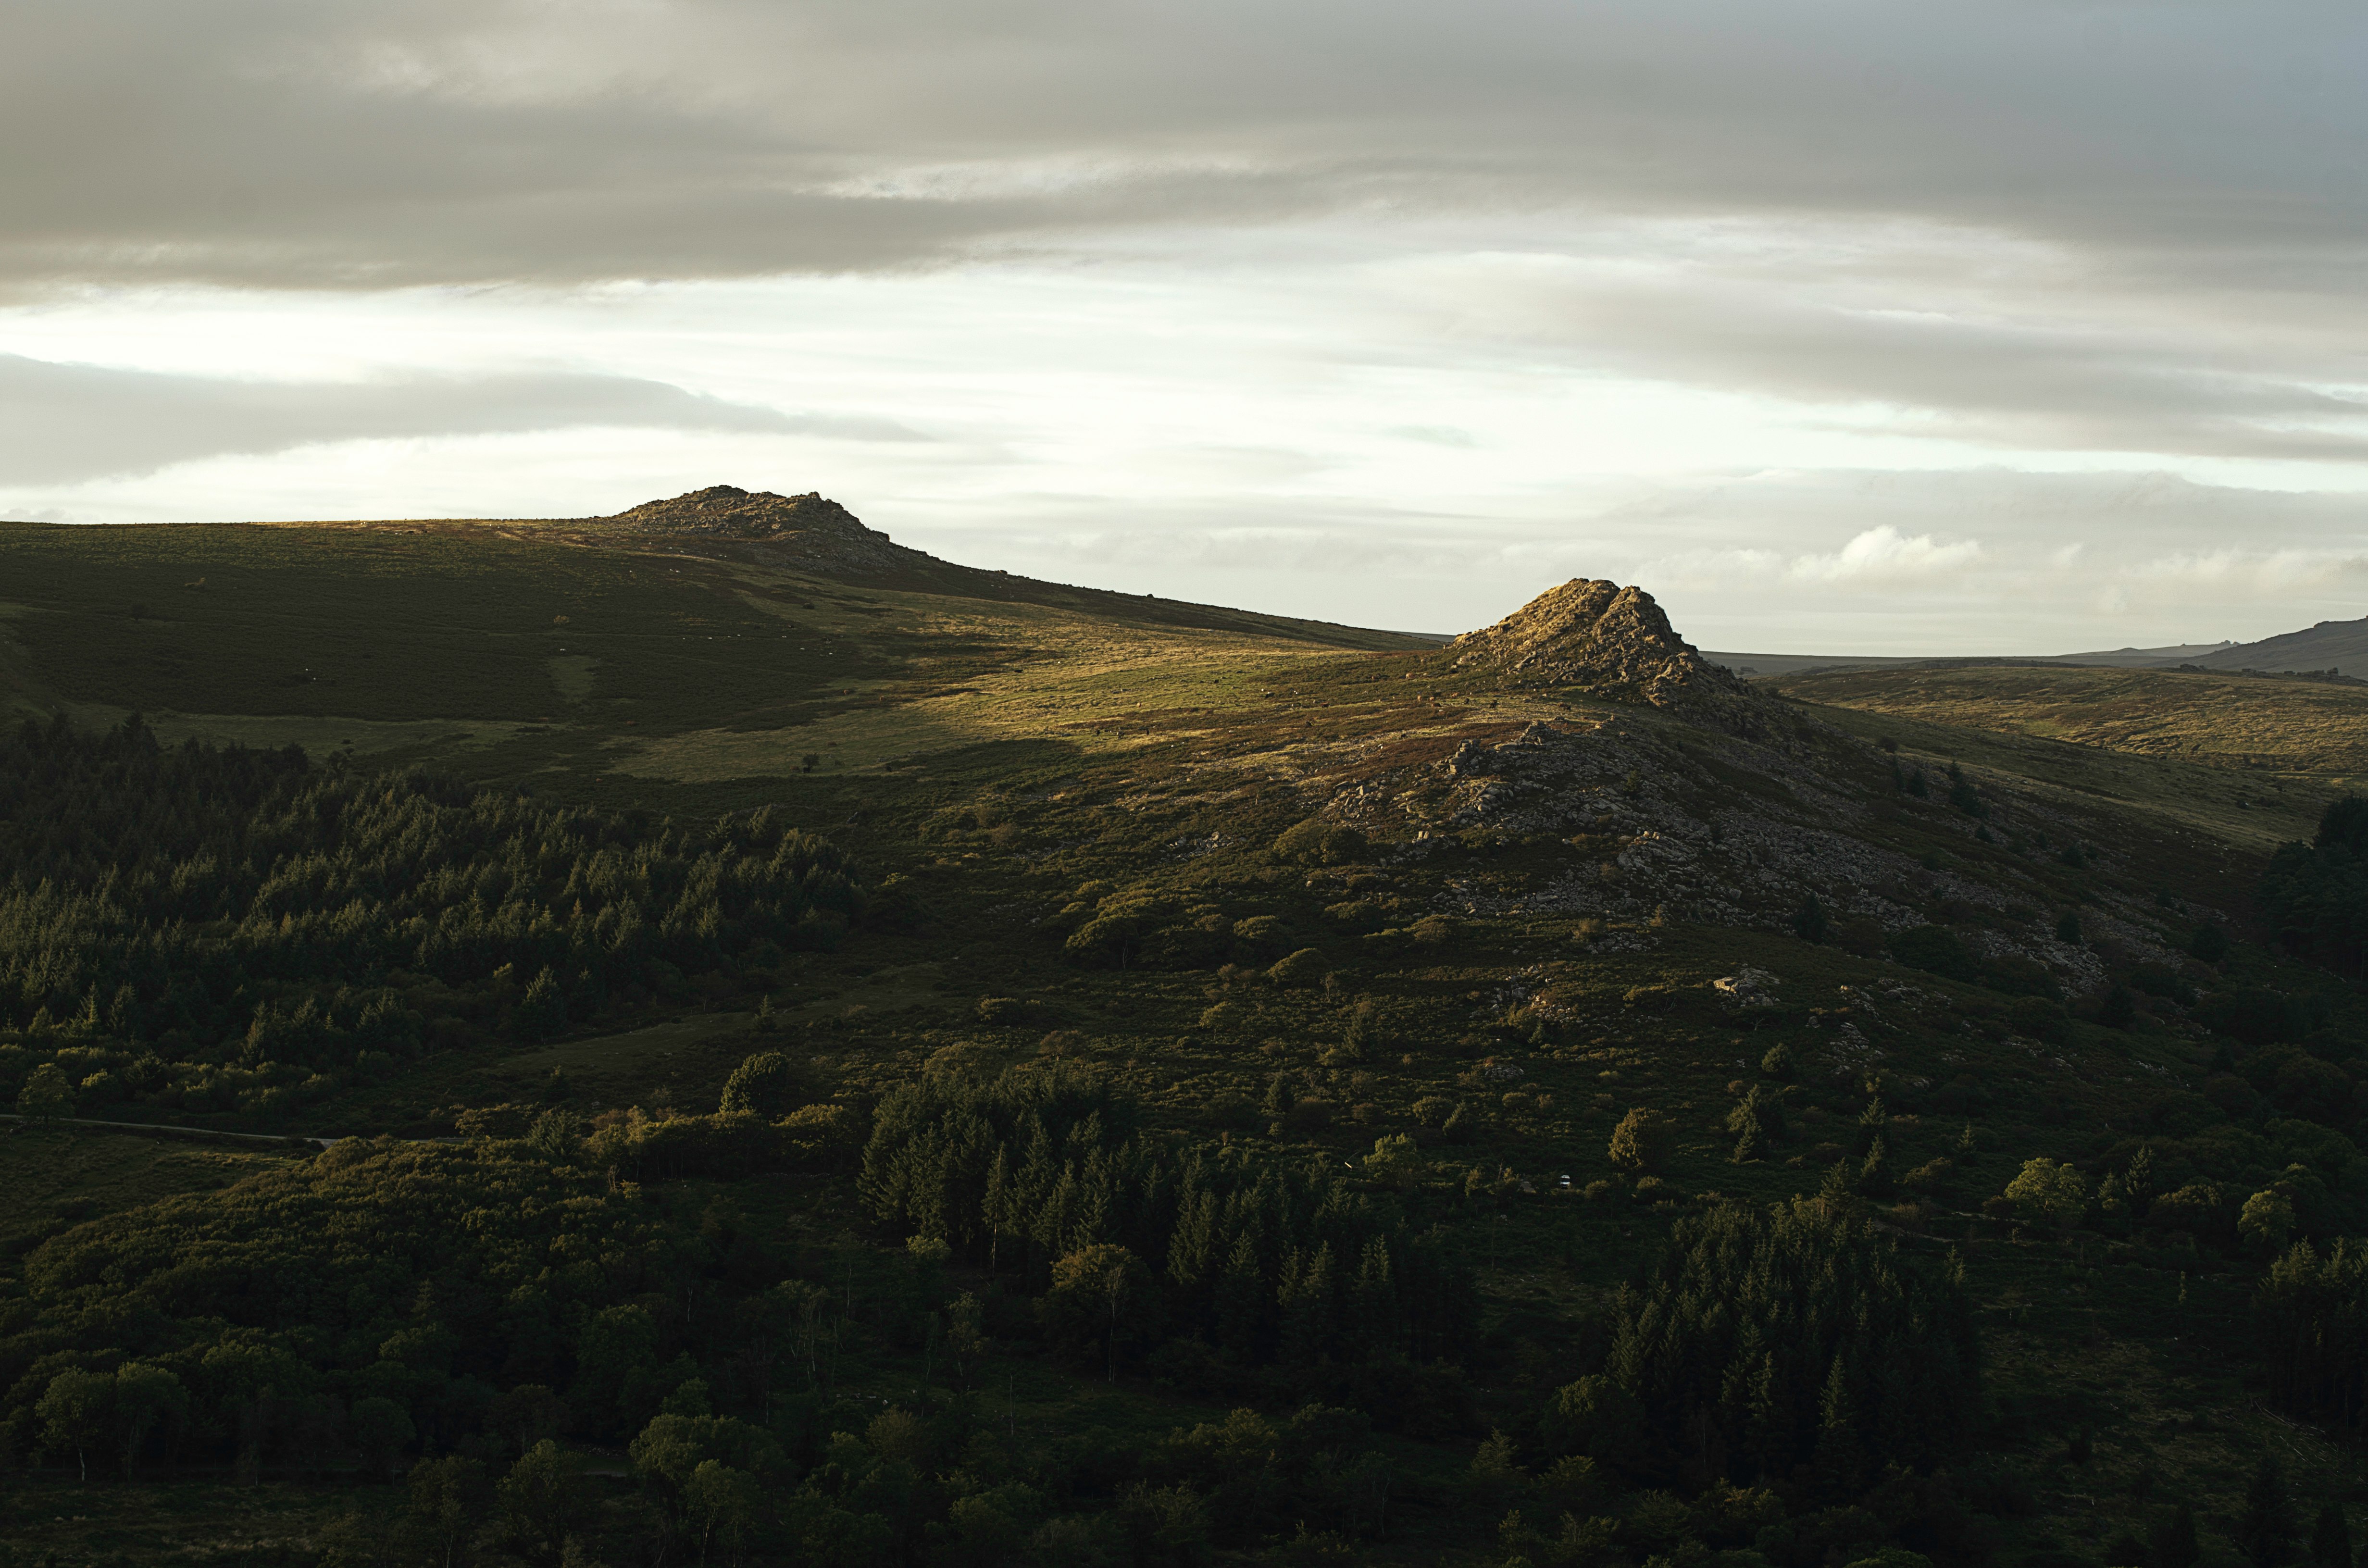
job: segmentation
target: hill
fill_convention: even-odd
[[[2296,786],[2313,801],[2325,790],[2352,789],[2368,772],[2368,686],[2191,669],[2158,671],[1966,665],[1835,673],[1778,678],[1769,687],[1802,700],[1976,730],[2000,732],[2141,756],[2281,776],[2261,780],[2251,791],[2258,796]]]
[[[1334,1561],[1788,1568],[2120,1562],[2185,1501],[2210,1554],[2239,1537],[2248,1477],[2272,1435],[2301,1504],[2351,1506],[2342,1409],[2255,1313],[2312,1312],[2282,1244],[2368,1234],[2362,1002],[2347,981],[2285,957],[2249,915],[2268,852],[2310,832],[2335,777],[2219,766],[2287,687],[2348,701],[2348,687],[2165,674],[2121,702],[2191,689],[2192,753],[2066,743],[2015,725],[2075,724],[2080,687],[1987,686],[1923,671],[1747,685],[1694,652],[1645,589],[1582,578],[1451,644],[1031,583],[908,554],[822,498],[710,490],[601,520],[0,532],[8,693],[33,722],[0,744],[0,1085],[38,1120],[0,1142],[0,1176],[39,1209],[0,1236],[0,1437],[28,1467],[0,1501],[17,1551],[148,1561],[191,1538],[304,1562],[427,1561],[442,1528],[491,1560],[917,1562]],[[57,1119],[346,1139],[221,1152]]]
[[[2368,619],[2346,621],[2322,621],[2308,629],[2248,643],[2235,644],[2177,661],[2212,669],[2253,670],[2275,673],[2322,670],[2356,676],[2368,674]]]
[[[1730,653],[1706,653],[1702,656],[1745,677],[1788,676],[1861,669],[1943,668],[1991,664],[2122,667],[2158,667],[2197,660],[2234,645],[2223,642],[2040,655],[1953,657]]]

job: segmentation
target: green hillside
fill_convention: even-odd
[[[760,528],[399,525],[0,531],[8,695],[28,723],[0,749],[0,1085],[28,1116],[0,1145],[20,1212],[0,1228],[1,1540],[30,1562],[1412,1562],[1650,1568],[2172,1565],[2260,1553],[2283,1497],[2301,1532],[2355,1507],[2356,1283],[2317,1261],[2368,1229],[2360,996],[2345,977],[2292,960],[2256,911],[2263,865],[2348,787],[2347,687],[2118,671],[1850,672],[1753,688],[1685,655],[1648,597],[1561,591],[1465,647],[1044,585],[877,551],[832,561]]]

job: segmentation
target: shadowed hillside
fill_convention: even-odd
[[[0,1539],[60,1560],[494,1564],[1436,1562],[1543,1568],[2132,1568],[2192,1528],[2202,1559],[2232,1561],[2264,1497],[2349,1506],[2353,1363],[2303,1356],[2352,1309],[2341,1239],[2368,1233],[2368,1013],[2351,983],[2280,946],[2357,965],[2357,931],[2313,946],[2310,909],[2353,890],[2360,812],[2283,855],[2275,930],[2253,914],[2271,851],[2315,834],[2351,726],[2350,687],[2224,676],[2021,669],[1873,672],[1747,684],[1702,658],[1643,588],[1581,578],[1450,644],[1028,582],[905,551],[829,501],[714,488],[592,521],[1,531],[0,669],[22,723],[0,748],[0,1088],[21,1108],[0,1172],[24,1201],[0,1230],[0,1432],[16,1460]]]

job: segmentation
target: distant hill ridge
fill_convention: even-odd
[[[2360,619],[2321,621],[2307,629],[2282,634],[2253,642],[2231,645],[2187,661],[2205,668],[2226,670],[2255,670],[2271,673],[2328,671],[2356,676],[2368,675],[2368,617]]]
[[[864,585],[962,596],[998,602],[1035,604],[1160,625],[1292,638],[1345,647],[1410,649],[1436,646],[1440,639],[1036,580],[1004,571],[965,566],[895,542],[887,534],[869,527],[844,506],[816,492],[788,495],[719,483],[669,498],[649,501],[606,517],[575,520],[566,526],[597,529],[598,538],[620,527],[636,533],[696,540],[714,553]]]

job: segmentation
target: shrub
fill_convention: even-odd
[[[2068,1229],[2078,1224],[2086,1211],[2089,1192],[2084,1179],[2074,1166],[2041,1156],[2028,1161],[2008,1185],[2003,1195],[2014,1203],[2018,1213],[2029,1221],[2048,1222]]]
[[[1953,1190],[1956,1167],[1952,1160],[1940,1156],[1910,1171],[1903,1179],[1901,1185],[1911,1192],[1923,1196],[1945,1199]]]
[[[2294,1227],[2295,1217],[2293,1204],[2284,1194],[2272,1188],[2257,1192],[2248,1198],[2239,1211],[2237,1222],[2237,1235],[2248,1249],[2261,1256],[2274,1256],[2283,1250]]]
[[[1977,968],[1971,955],[1956,933],[1942,926],[1926,925],[1894,933],[1886,942],[1895,960],[1904,965],[1952,980],[1969,983],[1977,977]]]
[[[1064,953],[1071,961],[1089,967],[1133,967],[1147,937],[1166,908],[1165,901],[1151,895],[1104,898],[1092,913],[1064,942]]]
[[[1417,1146],[1413,1138],[1403,1133],[1377,1139],[1370,1154],[1365,1157],[1364,1165],[1369,1176],[1391,1185],[1399,1185],[1411,1178],[1419,1168]]]
[[[1676,1126],[1664,1115],[1647,1108],[1632,1108],[1613,1131],[1607,1152],[1613,1164],[1634,1170],[1650,1170],[1665,1162],[1674,1143]]]
[[[1249,916],[1234,922],[1231,930],[1234,949],[1245,960],[1269,960],[1288,949],[1289,934],[1284,923],[1276,916],[1263,915]]]
[[[788,1057],[779,1052],[768,1051],[748,1056],[729,1076],[723,1091],[719,1109],[725,1113],[755,1114],[770,1119],[782,1114],[790,1108],[797,1091],[796,1074]]]
[[[1381,1006],[1372,997],[1360,997],[1351,1008],[1343,1032],[1342,1048],[1353,1060],[1361,1060],[1384,1047],[1386,1043],[1385,1017]]]
[[[1276,839],[1272,849],[1278,859],[1298,864],[1338,865],[1365,860],[1371,852],[1366,835],[1354,827],[1310,818],[1287,830]]]
[[[852,1163],[860,1153],[864,1141],[861,1120],[853,1108],[837,1104],[814,1104],[803,1107],[774,1124],[784,1143],[784,1156],[809,1168],[842,1166]]]
[[[1812,893],[1804,895],[1792,919],[1793,930],[1804,940],[1814,943],[1822,943],[1829,934],[1829,923],[1820,902]]]
[[[1308,948],[1298,949],[1274,963],[1266,972],[1266,978],[1280,988],[1298,988],[1317,984],[1329,970],[1320,950]]]
[[[2146,1223],[2160,1230],[2183,1230],[2203,1240],[2225,1242],[2231,1233],[2231,1218],[2225,1194],[2215,1183],[2196,1181],[2156,1198],[2148,1207]]]
[[[2061,1005],[2042,997],[2025,996],[2017,999],[2008,1010],[2009,1022],[2016,1032],[2053,1044],[2061,1044],[2068,1038],[2070,1023]]]

